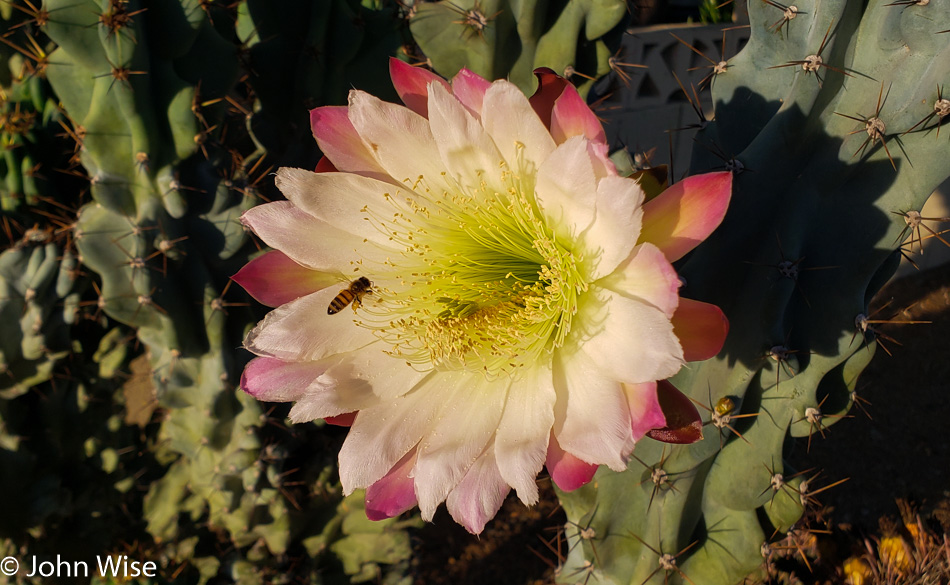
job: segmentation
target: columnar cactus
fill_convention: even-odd
[[[590,529],[566,528],[572,551],[561,578],[572,583],[592,572],[603,583],[735,583],[770,555],[769,539],[790,529],[814,501],[815,479],[788,467],[783,459],[795,436],[813,441],[853,405],[856,378],[873,354],[875,332],[867,318],[869,300],[896,269],[900,245],[927,197],[949,174],[950,143],[937,132],[945,117],[944,97],[950,73],[950,15],[927,2],[871,2],[836,0],[786,7],[776,2],[750,1],[751,40],[711,82],[716,115],[697,135],[691,172],[728,168],[735,174],[734,198],[721,228],[679,267],[688,295],[720,305],[728,314],[732,329],[720,356],[682,371],[673,381],[699,404],[707,425],[703,442],[672,448],[647,440],[639,444],[625,474],[600,474],[591,485],[561,497],[570,521]]]
[[[604,36],[621,22],[626,12],[626,4],[621,1],[571,0],[565,3],[548,3],[535,0],[516,2],[505,0],[444,0],[440,2],[411,2],[409,10],[411,29],[415,39],[435,70],[448,79],[464,67],[488,79],[507,78],[528,93],[533,92],[536,83],[532,71],[538,67],[549,67],[578,85],[583,94],[593,80],[609,72],[611,68],[611,53],[604,41]]]
[[[317,149],[299,135],[309,132],[307,107],[340,102],[352,84],[388,84],[388,59],[403,41],[394,8],[365,8],[350,0],[327,4],[244,2],[225,8],[197,1],[144,3],[115,0],[83,2],[53,1],[16,6],[21,23],[11,49],[30,54],[27,76],[14,79],[2,105],[5,154],[0,169],[4,179],[0,266],[0,317],[21,326],[0,341],[0,398],[11,399],[51,376],[56,362],[72,349],[69,325],[84,317],[120,326],[144,353],[134,385],[146,396],[145,426],[156,406],[162,419],[145,433],[156,460],[143,501],[139,485],[135,506],[144,517],[143,527],[158,543],[185,543],[153,552],[154,556],[206,580],[221,573],[243,582],[268,580],[286,568],[285,552],[306,550],[320,564],[329,552],[354,581],[374,578],[384,563],[403,573],[409,546],[403,523],[392,521],[369,528],[348,518],[360,508],[342,497],[334,472],[332,434],[315,427],[291,434],[277,415],[233,388],[244,357],[236,349],[252,317],[249,302],[228,281],[257,249],[237,219],[264,196],[259,183],[273,163],[315,165]],[[33,188],[34,144],[51,135],[50,125],[75,140],[75,159],[42,168],[49,175],[57,169],[84,177],[91,201],[73,218],[63,210],[77,207],[75,192]],[[29,468],[36,455],[23,450],[14,423],[28,395],[18,402],[1,402],[0,431],[5,456]],[[82,513],[59,500],[52,510],[3,527],[34,551],[24,532],[49,518]],[[114,448],[89,443],[86,457],[114,462]],[[91,346],[79,360],[90,368],[111,359]],[[214,553],[219,537],[235,552],[223,558]],[[45,475],[23,472],[22,481],[49,481]],[[48,98],[47,78],[63,110]],[[107,404],[121,410],[120,400],[102,395]],[[351,29],[343,39],[336,36],[343,24]],[[44,219],[40,227],[28,229],[36,218]]]

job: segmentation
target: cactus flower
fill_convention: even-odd
[[[648,203],[636,181],[618,176],[608,157],[604,129],[573,87],[551,71],[538,70],[540,89],[529,99],[507,80],[489,82],[463,69],[450,83],[429,72],[393,60],[391,77],[406,106],[387,103],[358,90],[350,93],[348,107],[318,107],[311,114],[314,135],[325,157],[315,171],[285,168],[277,172],[276,184],[288,200],[258,206],[244,214],[243,222],[274,250],[254,259],[233,278],[260,301],[275,307],[248,335],[244,346],[258,357],[246,366],[241,388],[262,401],[294,401],[289,417],[295,422],[323,419],[350,427],[338,460],[345,493],[365,487],[368,516],[387,518],[418,505],[427,521],[443,501],[455,520],[476,534],[496,512],[512,487],[528,506],[538,501],[537,475],[545,465],[556,485],[569,490],[588,482],[599,465],[622,471],[636,442],[647,434],[662,440],[686,442],[699,438],[696,410],[664,381],[690,360],[705,359],[719,352],[728,327],[718,307],[679,298],[680,281],[671,264],[710,234],[724,216],[731,190],[731,174],[717,173],[684,179]]]

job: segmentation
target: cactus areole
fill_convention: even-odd
[[[275,250],[251,262],[234,278],[259,300],[277,307],[247,337],[245,347],[258,356],[245,370],[241,387],[263,401],[295,401],[290,417],[296,422],[322,418],[352,426],[339,457],[344,490],[365,489],[370,518],[390,517],[418,504],[427,520],[444,500],[454,518],[472,532],[480,532],[512,487],[527,505],[538,501],[536,477],[544,465],[560,488],[571,489],[588,482],[599,464],[622,471],[637,440],[649,433],[669,441],[690,442],[700,437],[697,411],[664,381],[690,359],[705,359],[720,351],[727,327],[718,307],[678,297],[680,282],[671,264],[711,233],[723,217],[731,192],[731,173],[715,173],[686,179],[644,205],[645,194],[636,181],[616,175],[600,124],[573,87],[550,71],[538,70],[540,90],[530,99],[509,81],[490,82],[464,70],[449,83],[431,73],[392,60],[392,82],[408,107],[387,103],[360,91],[351,92],[348,107],[323,107],[312,111],[313,132],[326,158],[315,171],[283,168],[275,180],[287,199],[248,210],[242,220]],[[326,308],[353,303],[330,315]]]

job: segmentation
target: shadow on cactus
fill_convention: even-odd
[[[677,267],[686,282],[684,294],[722,306],[732,326],[720,356],[683,370],[672,381],[703,405],[709,431],[701,443],[664,449],[647,439],[633,452],[637,458],[622,475],[599,473],[594,484],[560,497],[571,522],[590,523],[592,535],[572,550],[561,578],[571,583],[584,571],[603,583],[735,583],[769,558],[771,540],[792,528],[823,488],[837,483],[832,469],[818,477],[787,467],[785,458],[798,436],[806,449],[850,411],[857,378],[875,351],[874,331],[867,318],[869,301],[896,269],[910,211],[917,210],[948,174],[949,141],[936,138],[941,89],[950,77],[946,65],[950,42],[922,5],[899,7],[842,1],[804,7],[778,31],[772,3],[750,2],[752,38],[712,85],[716,117],[697,134],[691,172],[731,168],[735,176],[733,201],[721,227]],[[716,408],[728,396],[742,418],[726,429]]]

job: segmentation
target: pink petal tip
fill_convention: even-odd
[[[572,85],[567,84],[555,102],[551,114],[551,134],[557,144],[561,144],[569,138],[575,136],[582,135],[588,138],[593,143],[606,145],[606,137],[603,127],[591,109]]]
[[[376,521],[394,517],[414,507],[417,503],[411,472],[416,460],[416,451],[414,449],[406,455],[382,478],[367,488],[365,496],[365,509],[367,517],[371,520]]]
[[[657,394],[657,382],[652,382],[637,384],[624,384],[623,388],[628,401],[631,415],[631,427],[633,439],[638,440],[652,430],[666,426],[666,418],[660,405]]]
[[[727,336],[729,329],[729,324],[725,315],[719,307],[715,305],[685,298],[681,298],[678,306],[672,318],[674,333],[679,339],[684,350],[684,360],[689,361],[701,361],[712,358],[720,352]]]
[[[428,91],[428,84],[432,82],[441,83],[446,89],[451,91],[448,83],[438,75],[423,68],[410,65],[392,56],[389,63],[391,79],[396,90],[401,99],[406,106],[423,117],[427,117]]]
[[[549,443],[545,466],[557,487],[566,492],[575,490],[589,483],[598,469],[598,465],[587,463],[562,449],[553,434]]]
[[[662,250],[670,262],[676,261],[709,236],[721,222],[726,212],[732,191],[732,174],[728,172],[717,172],[689,177],[671,186],[661,194],[644,205],[643,226],[639,240],[653,243]]]
[[[241,286],[254,298],[264,305],[276,307],[336,283],[338,279],[300,265],[279,250],[272,250],[252,260],[230,278]]]

